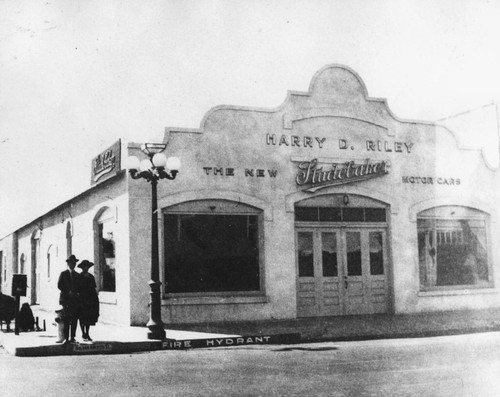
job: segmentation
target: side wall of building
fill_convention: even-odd
[[[12,274],[17,273],[16,253],[17,247],[15,233],[3,237],[0,241],[0,292],[6,295],[11,295],[12,287]]]
[[[111,221],[114,225],[114,239],[116,246],[116,292],[99,291],[100,307],[100,321],[130,324],[129,261],[128,197],[126,193],[126,180],[122,173],[92,188],[21,228],[15,233],[2,241],[2,247],[7,246],[3,254],[14,264],[7,268],[7,279],[10,280],[13,272],[26,274],[28,282],[27,297],[22,299],[32,304],[36,304],[49,311],[55,310],[59,305],[59,293],[57,283],[60,272],[66,269],[66,258],[73,253],[80,261],[86,259],[97,264],[89,270],[95,275],[98,285],[100,285],[99,264],[100,258],[98,245],[99,241],[97,222],[100,215],[107,211],[111,214]],[[17,246],[17,254],[8,248]]]

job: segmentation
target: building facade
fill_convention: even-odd
[[[452,131],[435,123],[400,120],[391,113],[384,99],[370,98],[361,77],[345,66],[328,65],[314,74],[308,92],[289,92],[283,104],[274,110],[223,106],[210,109],[197,129],[167,128],[163,141],[168,144],[166,153],[181,158],[183,167],[175,180],[158,183],[158,209],[163,322],[170,323],[247,320],[382,313],[405,313],[499,307],[500,235],[496,205],[500,199],[498,170],[488,163],[480,150],[463,149]],[[130,155],[146,158],[136,143],[118,143],[93,160],[93,187],[1,240],[2,289],[8,291],[11,273],[27,273],[30,291],[26,300],[50,307],[57,303],[57,277],[70,253],[94,262],[101,304],[102,320],[136,325],[148,322],[149,286],[151,255],[151,189],[146,181],[131,179],[118,161]]]

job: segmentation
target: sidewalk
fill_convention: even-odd
[[[81,331],[78,326],[76,336],[77,344],[60,344],[56,343],[58,330],[55,321],[55,313],[42,310],[32,306],[33,315],[38,318],[41,331],[19,332],[19,336],[14,333],[14,322],[11,323],[11,331],[7,333],[5,323],[0,334],[0,344],[8,353],[18,356],[47,356],[87,354],[107,354],[140,352],[164,349],[162,341],[148,339],[147,334],[149,330],[145,327],[138,327],[99,322],[90,328],[90,332],[93,342],[83,342],[81,335]],[[202,339],[232,337],[237,335],[224,335],[216,333],[176,330],[166,330],[168,340],[197,340]],[[43,331],[43,321],[47,330]]]
[[[40,318],[39,325],[43,327],[43,319],[46,319],[46,331],[22,332],[17,336],[12,332],[0,332],[0,343],[10,354],[18,356],[31,356],[127,353],[158,350],[241,345],[290,343],[304,343],[328,341],[345,341],[394,338],[426,337],[470,333],[500,331],[500,308],[486,310],[430,313],[406,315],[377,315],[307,318],[288,320],[276,320],[175,325],[166,325],[166,341],[147,340],[147,327],[136,327],[99,323],[91,329],[91,335],[95,342],[82,342],[80,330],[77,331],[77,339],[81,343],[64,345],[56,344],[57,327],[53,324],[53,315],[47,312],[33,311]]]
[[[304,318],[288,320],[281,320],[195,324],[189,324],[173,326],[175,329],[202,332],[226,333],[265,334],[275,334],[295,332],[300,334],[300,341],[306,343],[328,341],[346,341],[378,339],[424,337],[500,331],[500,308],[492,309],[420,313],[416,314],[402,314],[398,315],[384,314]]]

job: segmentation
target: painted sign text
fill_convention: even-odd
[[[435,184],[442,185],[457,186],[461,184],[461,180],[458,178],[431,177],[424,177],[406,176],[402,176],[402,182],[406,184],[416,184],[431,185]]]
[[[331,163],[328,167],[319,166],[317,158],[310,161],[299,163],[296,178],[296,184],[299,186],[311,185],[306,191],[313,192],[324,187],[344,184],[356,182],[363,180],[370,179],[384,175],[389,172],[389,163],[386,161],[371,162],[368,158],[363,164],[357,164],[353,161],[349,161],[342,163]]]
[[[327,137],[316,136],[280,135],[267,133],[266,136],[266,145],[271,146],[298,147],[307,148],[315,148],[322,149],[327,148]],[[411,154],[414,144],[410,142],[379,140],[366,140],[360,144],[362,150],[369,152],[402,153]],[[338,139],[338,145],[336,145],[339,150],[353,150],[357,149],[353,144],[346,139]]]
[[[224,337],[207,339],[185,340],[166,340],[162,342],[161,348],[169,350],[174,349],[210,348],[217,347],[223,347],[243,345],[279,344],[286,343],[297,343],[300,339],[300,334],[296,333],[291,334],[264,335],[250,336]]]
[[[278,171],[274,169],[261,169],[247,168],[239,170],[231,167],[203,167],[204,173],[207,175],[214,175],[232,177],[238,174],[247,177],[258,177],[256,178],[265,177],[276,178]]]

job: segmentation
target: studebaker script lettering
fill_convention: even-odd
[[[372,162],[368,159],[362,164],[357,164],[353,161],[349,161],[342,163],[330,163],[328,169],[318,165],[318,159],[312,159],[311,161],[299,163],[296,178],[296,184],[299,186],[311,186],[304,191],[312,192],[325,187],[338,185],[356,182],[382,176],[389,173],[389,162],[386,161]]]

